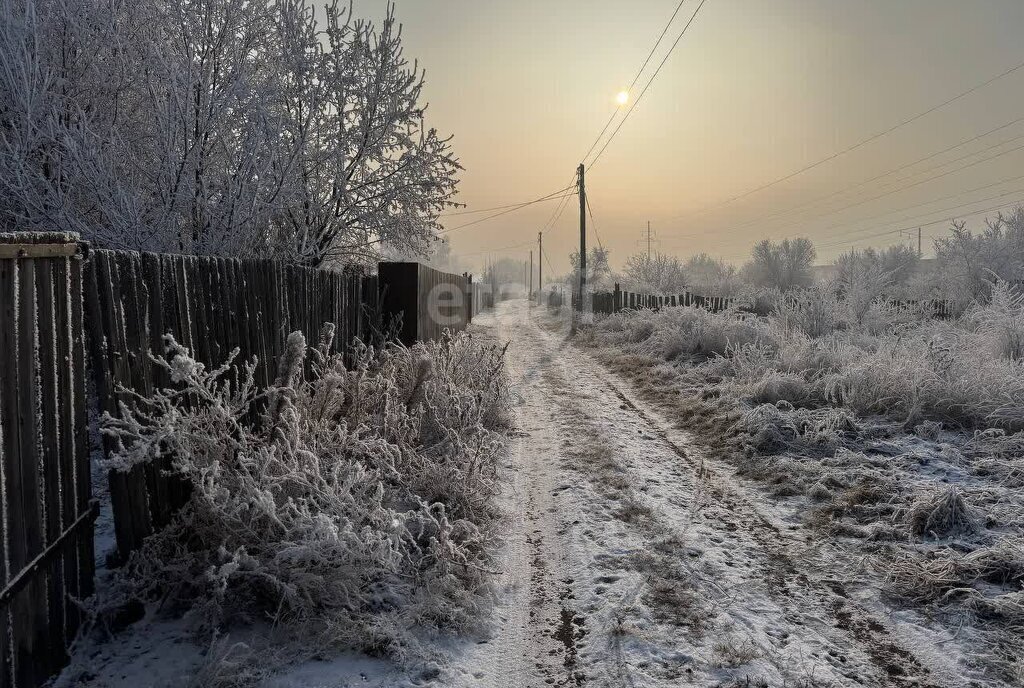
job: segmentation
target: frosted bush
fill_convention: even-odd
[[[943,490],[924,495],[914,503],[910,510],[908,525],[911,533],[920,537],[927,536],[942,537],[973,534],[980,530],[980,520],[973,508],[965,500],[960,490],[955,486],[948,486]]]
[[[816,285],[815,287],[780,296],[775,304],[773,316],[790,329],[802,332],[811,337],[822,337],[834,331],[840,323],[840,305],[836,296],[828,285]]]
[[[146,601],[163,598],[191,607],[207,632],[238,622],[270,621],[306,652],[351,646],[403,656],[414,652],[410,629],[421,627],[458,628],[470,624],[487,589],[490,560],[499,514],[493,502],[499,487],[498,463],[505,441],[507,398],[501,349],[481,345],[465,334],[411,347],[358,348],[352,365],[329,353],[333,330],[327,327],[317,348],[309,350],[301,333],[291,334],[275,385],[262,391],[253,385],[253,362],[234,367],[238,382],[231,381],[234,353],[222,367],[209,371],[169,337],[166,357],[154,357],[155,363],[173,373],[177,386],[121,408],[120,418],[105,418],[105,432],[119,441],[109,465],[118,471],[169,454],[173,471],[192,483],[191,498],[168,527],[147,539],[119,574],[118,593]]]
[[[800,406],[843,406],[861,416],[882,415],[904,423],[909,430],[926,421],[941,422],[951,429],[999,427],[1011,431],[1024,430],[1024,323],[1024,298],[997,284],[991,304],[974,308],[963,318],[952,321],[930,320],[924,310],[902,309],[876,299],[859,327],[842,321],[834,294],[823,288],[781,296],[778,311],[765,317],[740,317],[736,312],[712,313],[697,308],[669,308],[658,311],[623,312],[598,321],[589,336],[593,343],[685,366],[715,386],[714,394],[756,403],[785,400]]]
[[[755,322],[738,319],[733,311],[715,315],[702,308],[688,307],[678,307],[652,311],[624,311],[598,321],[597,330],[593,335],[597,343],[617,346],[630,353],[644,355],[668,361],[684,358],[700,360],[716,355],[724,355],[731,346],[757,341],[759,334],[759,325]]]
[[[804,451],[830,453],[850,442],[860,434],[860,427],[853,417],[839,409],[804,409],[794,408],[789,404],[783,402],[778,404],[762,404],[745,412],[737,424],[737,428],[749,438],[749,445],[765,455],[786,451]]]
[[[975,307],[967,313],[965,320],[974,325],[986,340],[987,348],[993,355],[1016,361],[1024,360],[1024,294],[1004,281],[993,285],[991,299],[988,304]]]

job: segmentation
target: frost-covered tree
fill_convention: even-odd
[[[899,245],[880,250],[870,248],[862,250],[852,250],[839,256],[835,262],[834,288],[843,298],[849,320],[858,324],[862,323],[876,301],[882,297],[893,299],[905,299],[913,290],[907,286],[917,272],[920,261],[916,252],[907,246]]]
[[[841,282],[849,282],[866,273],[877,273],[881,279],[881,288],[892,290],[908,283],[916,273],[920,260],[915,250],[905,245],[897,245],[882,249],[869,248],[862,250],[854,249],[839,256],[835,262],[837,279]]]
[[[1018,207],[1012,213],[1005,215],[1001,213],[994,219],[986,220],[985,228],[977,233],[968,230],[964,221],[954,221],[950,236],[936,239],[935,246],[938,261],[951,295],[979,299],[987,299],[994,281],[1016,282],[1024,278],[1024,207]]]
[[[757,242],[752,251],[751,259],[744,267],[744,274],[747,280],[757,287],[775,287],[785,291],[796,288],[804,288],[810,286],[813,280],[811,269],[816,252],[810,239],[802,237],[775,242],[767,239]]]
[[[688,280],[688,289],[692,292],[709,296],[734,296],[740,289],[738,270],[732,265],[721,259],[716,259],[704,252],[688,258],[683,268]]]
[[[588,289],[600,291],[611,290],[613,279],[609,259],[609,250],[602,247],[593,247],[588,251],[587,260],[587,273],[586,278]],[[570,254],[571,273],[565,278],[570,288],[578,289],[579,271],[579,250]]]
[[[680,293],[687,287],[687,277],[683,264],[677,257],[657,252],[652,254],[642,253],[628,256],[624,270],[624,277],[630,286],[643,291],[651,291],[657,293]]]
[[[224,255],[275,255],[315,266],[335,259],[372,258],[381,246],[400,245],[407,251],[426,252],[437,232],[439,212],[450,205],[459,166],[446,139],[424,125],[423,72],[405,59],[392,8],[380,27],[355,19],[351,9],[328,3],[318,22],[307,0],[163,0],[151,4],[113,0],[0,0],[0,219],[8,228],[76,230],[101,246]]]

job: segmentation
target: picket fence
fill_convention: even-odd
[[[657,295],[625,291],[616,283],[612,292],[596,292],[591,296],[593,313],[610,314],[625,310],[645,310],[681,306],[689,306],[703,308],[712,312],[721,312],[736,305],[736,299],[724,297],[708,297],[685,292],[681,294]]]
[[[667,307],[686,306],[702,308],[714,313],[722,312],[740,305],[737,299],[729,297],[705,296],[685,292],[678,295],[657,295],[622,291],[617,283],[611,292],[597,292],[592,295],[593,313],[610,314],[625,310],[655,310]],[[955,305],[947,300],[897,300],[889,299],[882,302],[888,307],[901,312],[923,313],[938,319],[945,319],[955,316]],[[740,307],[749,313],[767,314],[772,306],[759,303]],[[807,303],[796,297],[788,297],[787,302],[790,308],[802,309]]]

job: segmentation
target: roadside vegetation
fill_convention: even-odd
[[[121,444],[106,466],[119,471],[169,454],[173,471],[191,483],[191,497],[169,526],[147,539],[92,605],[99,631],[130,603],[145,605],[150,616],[184,616],[198,643],[214,643],[204,674],[228,676],[203,685],[252,685],[268,673],[308,659],[352,648],[419,666],[439,660],[421,639],[433,632],[451,632],[472,626],[487,598],[501,513],[495,502],[502,481],[499,468],[508,432],[508,396],[502,351],[463,334],[413,346],[360,347],[348,363],[339,355],[328,355],[334,330],[327,326],[316,347],[308,347],[301,333],[292,333],[274,385],[260,390],[252,382],[253,363],[229,361],[213,371],[206,368],[187,350],[169,339],[166,356],[154,358],[175,383],[105,419],[104,430]],[[219,647],[216,640],[238,633],[253,640]]]
[[[894,606],[921,610],[985,651],[964,660],[979,672],[994,673],[1010,685],[1024,677],[1024,472],[1024,296],[1008,276],[974,285],[970,270],[950,275],[972,295],[960,301],[957,316],[939,320],[926,302],[898,305],[889,295],[909,288],[919,276],[882,265],[900,261],[899,252],[860,252],[845,256],[833,281],[786,289],[746,287],[747,297],[768,303],[767,316],[738,309],[716,314],[684,307],[601,316],[578,336],[612,368],[634,379],[674,420],[734,466],[738,474],[761,484],[769,497],[801,517],[806,527],[865,562],[861,575]],[[957,245],[979,247],[1020,233],[1020,212],[1010,224],[1002,218],[981,235]]]

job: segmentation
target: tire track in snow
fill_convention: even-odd
[[[757,497],[730,476],[728,468],[704,457],[666,419],[627,390],[626,382],[563,338],[541,327],[523,303],[504,303],[479,323],[500,340],[510,340],[509,367],[522,403],[518,412],[524,432],[517,450],[521,492],[515,499],[522,511],[525,592],[505,606],[528,604],[529,613],[514,632],[515,614],[509,615],[489,650],[501,672],[476,685],[513,686],[554,685],[665,686],[689,683],[718,686],[733,676],[724,666],[722,639],[756,639],[760,657],[747,664],[776,684],[802,685],[936,686],[926,667],[892,637],[884,623],[847,594],[835,573],[816,561],[799,538],[779,528],[759,509]],[[638,526],[616,519],[617,499],[593,486],[597,482],[577,455],[599,435],[613,445],[614,460],[656,520],[657,530],[681,533],[689,545],[682,563],[692,571],[701,602],[716,616],[708,637],[664,621],[641,601],[651,595],[650,580],[629,564],[655,541]]]
[[[760,544],[767,555],[764,564],[765,577],[776,593],[806,601],[830,613],[837,628],[846,632],[886,675],[892,686],[938,686],[923,678],[932,673],[912,653],[895,642],[882,622],[851,600],[843,585],[839,581],[813,579],[799,569],[797,562],[801,555],[791,555],[781,531],[750,504],[743,501],[743,487],[731,485],[723,475],[714,472],[702,461],[698,462],[669,438],[662,421],[656,420],[626,395],[609,375],[602,376],[604,382],[617,397],[655,430],[663,443],[695,470],[704,473],[706,479],[721,486],[719,493],[725,507],[737,517]],[[736,527],[733,522],[725,522],[730,531]],[[790,586],[795,580],[797,592]]]
[[[474,327],[486,337],[501,341],[514,340],[505,357],[513,394],[517,398],[516,423],[520,430],[510,449],[512,484],[504,508],[510,513],[500,565],[503,573],[497,587],[502,598],[495,610],[496,626],[493,633],[458,661],[457,672],[463,674],[458,684],[484,688],[546,688],[550,686],[572,687],[582,685],[577,662],[577,643],[585,632],[582,616],[576,610],[566,563],[571,524],[564,523],[564,481],[558,458],[560,452],[558,428],[544,416],[549,400],[542,379],[544,369],[551,364],[551,358],[533,358],[534,351],[520,346],[517,335],[503,327],[501,318],[486,313],[476,319]]]

